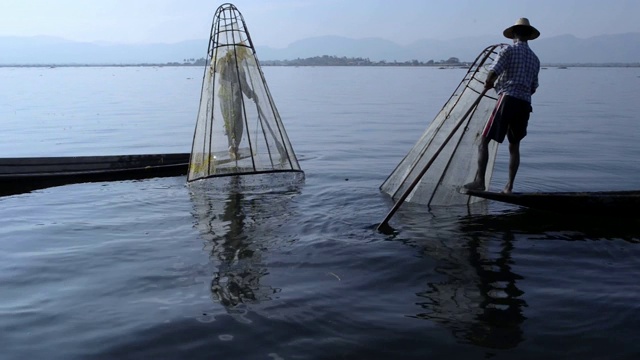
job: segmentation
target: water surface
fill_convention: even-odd
[[[222,179],[188,187],[184,177],[69,185],[0,198],[0,339],[3,359],[138,359],[143,358],[308,359],[539,358],[635,359],[640,350],[637,343],[640,254],[638,219],[576,218],[570,214],[550,215],[495,203],[482,203],[477,206],[429,209],[406,203],[392,220],[395,236],[374,231],[394,203],[377,189],[420,136],[464,76],[463,69],[408,68],[266,67],[264,73],[306,177],[302,183],[283,179]],[[190,152],[203,69],[192,67],[0,68],[1,157]],[[528,137],[522,142],[522,162],[515,191],[629,190],[639,188],[640,156],[638,117],[639,68],[551,68],[541,71]],[[492,188],[501,189],[506,179],[507,148],[500,148]]]

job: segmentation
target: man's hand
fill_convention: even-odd
[[[485,82],[484,88],[488,90],[489,89],[493,88],[495,84],[495,80],[497,79],[497,76],[495,72],[491,70],[488,74],[486,79]]]
[[[484,88],[488,90],[494,87],[494,82],[492,81],[487,80],[484,85]]]

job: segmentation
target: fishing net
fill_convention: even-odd
[[[275,172],[302,172],[269,90],[243,17],[233,4],[223,4],[216,11],[212,25],[205,70],[203,80],[200,103],[189,165],[188,181],[218,176]]]
[[[484,128],[497,102],[494,90],[484,94],[484,82],[488,72],[488,67],[506,44],[498,44],[486,48],[475,60],[456,89],[419,140],[380,187],[382,191],[391,195],[394,201],[406,195],[405,201],[429,205],[446,205],[467,204],[481,199],[461,194],[458,188],[474,179],[477,167],[478,149]],[[492,141],[489,145],[489,157],[485,179],[486,184],[490,183],[498,145]]]

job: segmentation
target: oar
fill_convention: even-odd
[[[418,183],[419,183],[423,176],[435,160],[456,131],[477,106],[488,90],[485,88],[463,116],[429,161],[410,185],[398,200],[382,222],[378,225],[377,230],[381,232],[389,232],[390,228],[388,223],[395,213],[400,207]]]

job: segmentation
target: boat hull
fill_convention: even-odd
[[[474,196],[496,201],[518,205],[530,208],[568,214],[581,214],[590,213],[592,214],[633,216],[637,217],[640,213],[640,191],[635,190],[627,191],[578,192],[552,192],[518,193],[505,194],[494,192],[469,190],[466,193],[471,196]]]
[[[187,175],[190,153],[176,153],[171,154],[110,155],[106,156],[39,157],[9,158],[0,158],[0,195],[10,195],[50,187],[76,183],[143,179],[147,178],[179,176]]]

